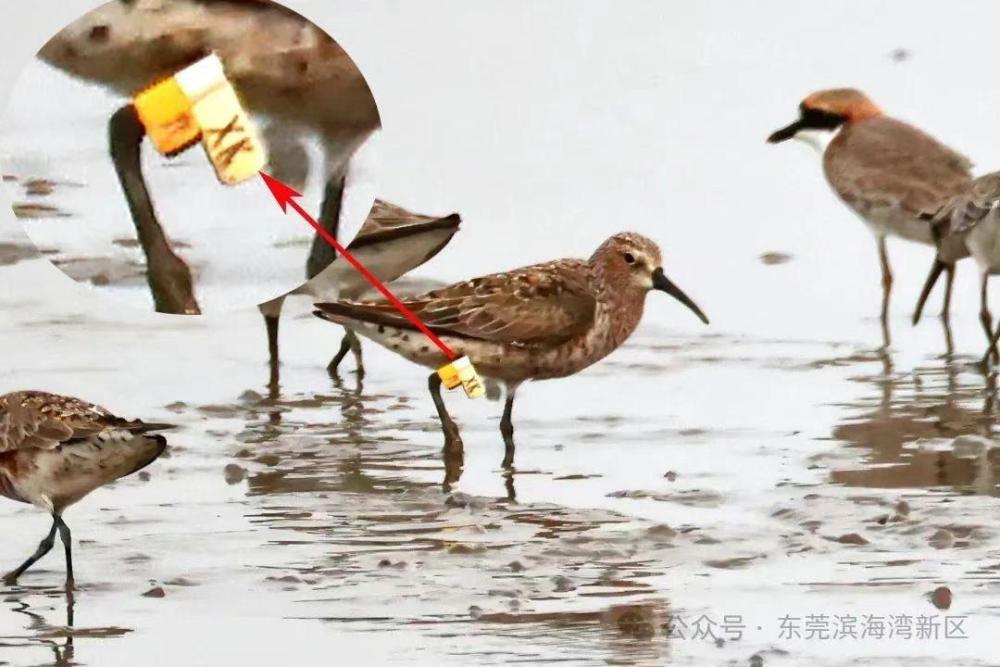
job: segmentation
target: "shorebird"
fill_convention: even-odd
[[[826,179],[839,198],[866,223],[876,238],[881,267],[883,293],[881,319],[885,344],[889,344],[888,311],[893,278],[886,246],[887,235],[927,244],[935,243],[929,219],[951,198],[966,192],[972,183],[971,164],[966,158],[917,128],[888,116],[860,91],[852,89],[833,89],[816,92],[800,103],[800,118],[790,125],[775,132],[767,139],[772,144],[795,138],[804,140],[821,151]],[[941,313],[944,320],[948,319],[955,262],[967,254],[959,243],[944,248],[939,257],[947,274],[947,288]]]
[[[981,308],[980,317],[990,342],[983,360],[983,365],[988,365],[990,357],[998,358],[996,347],[1000,334],[1000,324],[994,333],[990,328],[990,318],[988,306],[988,281],[990,276],[1000,274],[1000,172],[995,172],[976,179],[967,192],[951,199],[933,218],[932,223],[940,244],[944,248],[962,244],[975,260],[981,274],[980,293]],[[941,260],[936,260],[928,277],[925,292],[929,292],[940,273]]]
[[[50,514],[53,519],[52,527],[33,555],[17,568],[4,576],[5,583],[12,584],[27,570],[52,549],[57,530],[64,546],[67,586],[73,585],[71,533],[62,516],[65,509],[99,487],[141,470],[160,456],[166,447],[165,437],[154,433],[172,427],[117,417],[103,408],[75,398],[34,391],[26,391],[0,395],[0,494],[16,501],[33,504]]]
[[[653,289],[666,292],[689,308],[707,325],[708,319],[691,299],[664,275],[660,248],[651,240],[636,233],[624,232],[612,236],[599,247],[589,260],[563,259],[469,280],[401,301],[459,356],[468,356],[483,377],[506,384],[506,401],[500,428],[505,445],[504,469],[512,467],[514,454],[512,412],[515,395],[522,382],[570,376],[601,360],[625,342],[637,327],[643,313],[647,293]],[[315,315],[353,330],[419,365],[435,369],[447,362],[445,355],[415,330],[410,322],[388,302],[384,301],[318,303]],[[462,439],[441,398],[441,379],[433,372],[429,378],[429,389],[445,434],[445,453],[462,453]]]
[[[227,73],[250,113],[268,118],[288,134],[317,135],[324,149],[327,172],[320,222],[336,235],[349,160],[361,144],[380,127],[379,115],[370,88],[353,62],[334,40],[302,16],[271,0],[114,0],[95,9],[59,32],[39,52],[40,59],[74,76],[129,97],[214,52],[222,59]],[[147,260],[147,277],[157,312],[181,314],[199,314],[190,268],[174,251],[159,222],[141,170],[140,157],[145,131],[131,102],[117,110],[109,119],[110,152]],[[307,264],[307,278],[315,276],[334,259],[334,251],[316,237]]]
[[[391,282],[436,256],[450,241],[460,227],[461,219],[457,213],[439,217],[416,214],[377,198],[371,212],[355,239],[348,245],[348,250],[383,283]],[[307,294],[316,298],[334,298],[351,300],[359,298],[372,287],[358,272],[345,261],[335,261],[316,277],[293,294]],[[278,327],[285,296],[259,306],[266,320],[272,382],[276,381],[279,361]],[[359,375],[364,373],[360,341],[351,329],[347,329],[339,350],[328,366],[328,371],[334,374],[348,352],[353,352]]]

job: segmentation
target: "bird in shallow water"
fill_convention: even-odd
[[[57,33],[38,53],[40,60],[76,78],[128,98],[213,53],[223,61],[227,75],[253,118],[269,118],[271,135],[290,139],[313,135],[321,144],[326,168],[324,193],[319,222],[336,237],[350,163],[360,146],[382,126],[377,106],[365,79],[347,53],[324,31],[297,13],[272,0],[114,0],[100,5]],[[147,279],[158,313],[200,314],[191,269],[177,253],[160,223],[143,171],[141,152],[146,130],[130,101],[111,114],[108,127],[109,151],[147,262]],[[317,236],[307,261],[307,278],[313,278],[334,260],[335,252]]]
[[[570,376],[599,361],[623,344],[636,329],[642,317],[647,294],[652,290],[665,291],[693,311],[705,324],[708,320],[697,305],[664,274],[660,248],[651,240],[636,233],[622,232],[606,240],[588,260],[563,259],[480,277],[401,301],[459,356],[468,356],[483,377],[506,384],[506,402],[500,428],[505,445],[504,468],[512,468],[514,455],[512,414],[514,397],[521,384],[528,380],[542,380]],[[449,360],[390,303],[381,300],[362,302],[343,301],[317,304],[317,316],[351,329],[417,364],[436,369]],[[431,373],[428,386],[443,427],[446,455],[462,454],[462,439],[441,398],[439,375]]]
[[[125,419],[114,415],[103,408],[75,398],[36,391],[21,391],[0,396],[0,494],[15,501],[33,504],[50,514],[53,519],[52,527],[33,555],[17,568],[3,577],[5,583],[14,584],[21,575],[52,549],[57,531],[64,545],[67,587],[72,587],[74,582],[70,530],[63,518],[63,511],[97,488],[140,470],[156,460],[166,448],[166,438],[153,432],[173,428],[167,425]]]
[[[996,347],[1000,334],[1000,324],[995,332],[991,331],[988,304],[988,281],[990,276],[1000,274],[1000,172],[994,172],[976,179],[967,192],[953,198],[933,217],[932,222],[939,247],[945,249],[961,244],[974,259],[980,271],[980,320],[985,329],[990,343],[982,362],[985,367],[991,359],[998,360]],[[941,260],[937,259],[932,266],[921,300],[925,299],[941,272]]]
[[[884,344],[890,345],[888,318],[893,279],[885,238],[892,236],[931,245],[935,243],[928,214],[933,215],[951,198],[967,191],[972,182],[971,161],[919,129],[887,115],[861,91],[845,88],[818,91],[805,98],[799,106],[799,118],[789,125],[772,133],[767,142],[774,144],[793,139],[802,140],[820,150],[826,180],[841,200],[864,221],[876,238],[882,274],[882,297],[881,320]],[[963,247],[953,245],[942,249],[938,256],[943,271],[947,271],[947,286],[941,318],[947,324],[955,262],[968,254]],[[918,307],[917,318],[926,295]]]
[[[355,239],[346,249],[383,283],[390,283],[435,257],[451,240],[458,231],[462,221],[457,213],[441,216],[420,215],[377,198],[369,215]],[[323,271],[292,294],[308,294],[316,298],[330,298],[357,299],[372,288],[371,284],[345,260],[335,260]],[[267,324],[268,342],[272,384],[277,382],[279,361],[278,324],[286,295],[259,306]],[[332,374],[337,373],[341,362],[349,352],[353,354],[359,376],[364,376],[361,345],[357,337],[349,329],[341,342],[341,348],[328,365],[328,371]]]

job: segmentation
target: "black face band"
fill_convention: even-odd
[[[800,118],[791,124],[773,133],[768,139],[769,143],[779,143],[792,138],[800,131],[808,129],[825,130],[833,130],[841,126],[846,120],[843,116],[828,112],[800,107]]]

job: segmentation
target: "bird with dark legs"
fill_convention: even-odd
[[[673,296],[705,323],[709,322],[697,305],[664,274],[660,248],[649,239],[636,233],[617,233],[602,244],[589,260],[563,259],[478,278],[437,289],[420,296],[403,298],[401,302],[458,356],[468,356],[482,377],[505,384],[507,396],[499,429],[506,447],[502,467],[512,469],[515,449],[512,414],[516,391],[526,381],[568,377],[594,364],[624,344],[640,323],[649,291],[658,290]],[[316,304],[316,316],[346,327],[420,365],[436,369],[447,362],[445,355],[387,300],[361,302],[343,301]],[[427,384],[444,433],[446,463],[453,464],[463,451],[462,437],[441,396],[441,377],[432,372]]]
[[[378,111],[369,87],[355,64],[333,39],[308,20],[279,3],[268,0],[118,0],[103,4],[57,33],[38,53],[43,61],[75,77],[103,87],[128,98],[215,52],[250,114],[270,120],[270,135],[317,136],[325,154],[326,180],[320,222],[332,235],[337,233],[349,162],[357,150],[381,125]],[[146,131],[130,102],[109,116],[110,153],[147,261],[147,280],[158,312],[193,315],[200,312],[192,270],[175,250],[159,221],[142,170],[140,157]],[[308,278],[319,274],[334,258],[333,251],[317,238],[308,260]]]
[[[957,254],[956,247],[961,245],[965,252],[973,257],[980,271],[980,309],[979,318],[989,343],[982,360],[983,367],[988,367],[992,358],[993,363],[1000,361],[1000,352],[997,348],[997,343],[1000,338],[1000,324],[993,331],[988,299],[989,276],[1000,274],[1000,172],[994,172],[976,179],[965,193],[952,198],[930,219],[938,242],[939,254],[932,266],[919,300],[914,323],[918,320],[920,309],[933,288],[942,271],[942,255]]]
[[[65,510],[97,488],[139,471],[157,459],[167,447],[166,438],[156,433],[173,426],[120,418],[99,406],[74,398],[36,391],[21,391],[0,396],[0,494],[15,501],[32,504],[50,514],[53,520],[50,531],[27,560],[2,578],[5,583],[12,584],[53,548],[57,532],[64,546],[67,588],[74,586],[71,532],[63,517]]]
[[[390,283],[432,259],[449,243],[461,226],[461,217],[456,213],[438,217],[413,213],[403,208],[377,199],[369,215],[355,239],[348,245],[347,250],[367,268],[381,283]],[[374,287],[347,262],[339,260],[334,262],[312,280],[291,294],[305,294],[317,299],[335,298],[342,299],[357,299]],[[272,383],[278,379],[279,355],[278,324],[285,297],[281,297],[260,306],[268,324],[268,344]],[[338,351],[328,365],[328,372],[334,375],[338,373],[340,364],[349,353],[354,355],[358,375],[364,376],[364,369],[360,339],[348,328]]]

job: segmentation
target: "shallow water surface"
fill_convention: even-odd
[[[949,336],[933,315],[915,329],[908,318],[931,256],[927,248],[890,243],[896,276],[889,348],[881,348],[878,265],[871,237],[831,195],[806,148],[765,146],[764,137],[790,120],[803,93],[834,81],[862,85],[884,103],[990,166],[1000,94],[955,75],[992,59],[994,5],[971,2],[943,13],[931,3],[892,2],[844,7],[780,1],[765,4],[704,2],[676,11],[654,2],[630,2],[631,12],[600,2],[534,5],[374,3],[358,9],[304,1],[300,6],[342,41],[371,82],[386,120],[379,171],[380,196],[414,210],[462,212],[463,228],[449,247],[401,290],[567,255],[586,257],[608,234],[631,227],[660,241],[669,275],[712,317],[708,328],[663,294],[650,295],[642,327],[623,349],[573,379],[525,385],[515,406],[516,473],[501,473],[500,403],[446,396],[466,441],[464,469],[447,466],[424,372],[366,343],[367,376],[328,377],[324,368],[342,332],[311,316],[309,302],[290,298],[283,320],[281,384],[269,384],[263,325],[253,309],[186,320],[115,309],[38,257],[11,220],[0,223],[0,347],[4,353],[2,390],[34,387],[82,396],[124,414],[177,423],[169,454],[140,474],[96,492],[66,513],[75,536],[78,590],[70,601],[61,589],[62,561],[55,553],[13,588],[0,589],[0,665],[269,664],[361,655],[373,664],[924,665],[995,665],[1000,557],[996,522],[1000,453],[993,438],[996,386],[974,363],[983,350],[974,270],[960,266]],[[48,526],[33,508],[0,503],[0,565],[12,566],[29,554]],[[978,103],[955,106],[974,88]]]

